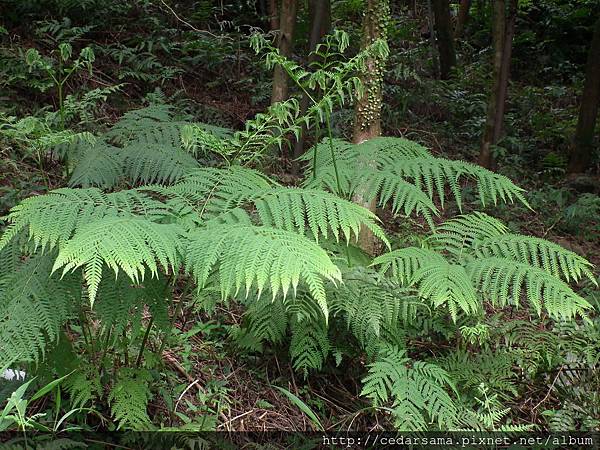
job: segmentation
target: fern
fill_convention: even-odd
[[[147,406],[151,396],[148,384],[150,380],[150,375],[146,370],[122,369],[118,371],[117,379],[108,396],[108,400],[110,404],[112,416],[118,423],[118,429],[147,430],[152,429],[152,424],[147,412]]]
[[[224,225],[193,231],[190,235],[185,262],[187,271],[193,274],[200,289],[205,285],[213,268],[218,270],[218,276],[222,297],[235,296],[243,287],[249,293],[251,287],[256,286],[259,298],[263,290],[268,289],[272,292],[273,299],[281,291],[285,297],[291,287],[295,293],[301,278],[327,318],[328,310],[323,279],[341,281],[341,273],[328,257],[327,253],[314,243],[294,233],[267,227]]]
[[[482,204],[518,200],[527,205],[522,189],[517,187],[507,178],[470,163],[459,161],[454,161],[433,157],[420,145],[402,138],[377,138],[353,146],[338,140],[334,142],[335,166],[333,157],[326,154],[331,151],[326,145],[320,144],[302,158],[310,164],[308,173],[313,175],[306,178],[305,185],[312,187],[324,187],[336,192],[338,178],[344,195],[350,195],[358,191],[366,193],[371,199],[379,197],[379,205],[384,206],[391,201],[394,213],[403,209],[406,215],[416,212],[423,215],[432,225],[431,215],[438,213],[432,201],[436,192],[442,208],[444,204],[446,187],[448,186],[459,208],[462,208],[462,197],[460,183],[462,179],[474,181]]]
[[[526,294],[527,300],[539,316],[544,308],[555,320],[569,319],[577,315],[584,317],[592,305],[573,291],[560,277],[570,280],[578,280],[586,276],[595,283],[591,264],[583,258],[555,244],[542,239],[506,233],[507,229],[500,221],[482,213],[475,213],[450,220],[442,224],[425,241],[426,248],[411,247],[395,250],[374,259],[373,264],[380,266],[381,272],[390,274],[406,286],[413,286],[420,297],[430,300],[436,306],[447,304],[452,317],[456,322],[459,307],[465,314],[473,314],[481,309],[481,301],[489,299],[495,306],[519,305],[522,293]]]
[[[0,239],[0,251],[16,236],[23,231],[34,241],[36,247],[41,246],[43,250],[51,250],[57,246],[61,246],[72,237],[75,231],[91,221],[97,220],[105,217],[127,217],[138,216],[154,219],[169,215],[169,210],[165,205],[137,191],[123,191],[110,194],[106,194],[95,188],[81,189],[62,188],[44,195],[31,197],[24,200],[12,209],[7,217],[9,225]]]
[[[302,371],[305,377],[308,375],[308,370],[321,370],[326,359],[330,351],[330,343],[328,337],[328,330],[325,321],[320,317],[321,320],[311,321],[306,320],[293,322],[291,328],[292,334],[289,351],[293,361],[293,366],[295,370]]]
[[[420,361],[414,361],[407,357],[405,351],[393,347],[383,348],[374,362],[369,365],[368,375],[362,380],[364,385],[361,394],[371,399],[376,406],[384,405],[392,401],[396,425],[400,431],[416,431],[425,430],[430,419],[435,420],[440,428],[453,428],[457,419],[457,409],[454,402],[447,392],[447,388],[456,391],[449,376],[444,370],[433,364]]]
[[[159,265],[166,271],[175,271],[179,266],[181,247],[180,236],[184,233],[178,226],[170,224],[157,224],[138,217],[104,217],[81,227],[69,241],[60,250],[53,267],[53,272],[61,268],[64,274],[83,266],[84,277],[87,283],[90,303],[93,305],[102,276],[102,268],[104,263],[117,274],[122,269],[135,284],[143,281],[147,269],[157,278]]]
[[[31,362],[38,363],[49,343],[58,341],[62,325],[71,317],[81,292],[77,277],[67,277],[61,281],[51,276],[52,254],[40,256],[36,254],[18,267],[16,271],[7,276],[3,285],[0,289],[0,367],[6,367],[18,362]]]

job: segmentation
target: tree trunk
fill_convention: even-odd
[[[454,47],[453,36],[451,25],[449,4],[449,0],[432,0],[432,5],[435,24],[435,28],[440,64],[440,79],[448,79],[452,68],[456,63],[456,56]]]
[[[510,71],[512,51],[512,43],[515,32],[515,24],[517,12],[518,0],[510,0],[506,22],[504,41],[503,47],[499,86],[498,100],[494,132],[493,140],[495,144],[499,141],[503,133],[504,117],[508,92],[508,87],[510,76]]]
[[[434,16],[432,6],[432,0],[427,0],[428,16],[430,47],[433,73],[433,77],[437,78],[439,74],[438,59],[436,56],[436,33],[434,25]]]
[[[487,115],[479,158],[479,164],[490,169],[496,169],[496,162],[491,149],[500,140],[503,129],[503,122],[510,72],[510,66],[512,50],[512,41],[514,34],[515,23],[517,11],[517,0],[510,0],[508,17],[506,13],[506,0],[493,0],[493,12],[492,31],[494,55],[493,61],[492,86],[488,102]]]
[[[471,4],[471,0],[461,0],[454,34],[454,38],[457,39],[461,37],[464,31],[464,29],[469,18],[469,12]]]
[[[381,135],[381,115],[384,62],[371,58],[366,61],[366,70],[360,75],[364,88],[364,95],[356,101],[353,135],[353,143],[358,144],[375,137]],[[387,33],[386,29],[389,18],[389,0],[367,0],[365,14],[363,20],[363,26],[362,49],[366,48],[377,39],[387,39]],[[359,240],[359,245],[366,253],[375,254],[375,237],[369,230],[363,227],[360,231]],[[353,197],[354,202],[374,212],[376,208],[376,201],[366,201],[364,193],[358,192]]]
[[[329,32],[331,20],[330,15],[330,0],[310,0],[309,5],[310,26],[311,26],[309,41],[309,54],[308,61],[309,65],[316,61],[317,56],[312,53],[325,35]],[[299,162],[295,160],[303,154],[304,146],[304,140],[307,130],[306,125],[302,124],[301,131],[298,139],[294,143],[294,151],[293,155],[294,159],[292,163],[292,173],[297,176],[300,170]],[[304,93],[300,104],[301,114],[304,115],[308,109],[309,103],[309,97]]]
[[[585,82],[581,100],[578,121],[568,167],[568,174],[582,173],[589,168],[591,161],[593,149],[593,141],[600,102],[600,17],[596,23],[587,61]]]
[[[292,53],[292,42],[294,29],[296,20],[297,6],[296,0],[282,0],[280,15],[280,29],[278,37],[278,48],[281,55],[289,58]],[[284,69],[277,65],[274,70],[273,85],[272,89],[271,104],[287,100],[288,96],[288,77]]]
[[[272,31],[279,30],[279,19],[278,4],[278,0],[269,0],[269,14],[270,30]]]

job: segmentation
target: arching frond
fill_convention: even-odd
[[[255,285],[259,296],[265,289],[270,289],[274,298],[281,290],[285,297],[291,287],[295,291],[301,280],[306,284],[313,298],[317,301],[327,318],[328,310],[323,279],[327,279],[335,282],[341,280],[341,272],[331,261],[326,252],[313,242],[295,233],[267,227],[227,225],[202,229],[190,233],[189,244],[186,251],[186,269],[193,274],[199,287],[203,287],[212,271],[217,270],[221,293],[224,298],[236,294],[243,288],[248,292]]]
[[[586,318],[586,312],[593,307],[585,299],[578,295],[565,283],[542,269],[508,259],[494,258],[486,258],[473,261],[466,266],[467,272],[476,286],[483,292],[487,293],[494,304],[502,307],[509,304],[519,306],[522,292],[526,294],[528,300],[539,316],[544,308],[553,319],[560,320],[572,319],[576,314]]]
[[[584,275],[595,284],[597,283],[592,272],[593,265],[583,257],[556,244],[537,237],[512,234],[505,234],[479,240],[475,246],[475,256],[479,258],[492,257],[505,258],[542,269],[556,277],[563,277],[568,283],[570,280],[579,281]]]
[[[427,240],[431,247],[438,251],[447,251],[455,255],[459,256],[470,251],[469,247],[483,239],[492,238],[505,234],[508,229],[502,222],[484,213],[478,212],[473,213],[456,217],[445,222],[437,226],[435,232],[430,235]]]
[[[390,246],[381,227],[377,224],[378,220],[376,216],[366,209],[329,193],[321,191],[282,187],[263,191],[252,195],[249,199],[255,207],[262,225],[298,232],[304,234],[307,227],[317,239],[320,234],[327,238],[330,233],[338,240],[341,232],[347,243],[353,236],[357,240],[361,226],[368,228],[377,237]]]
[[[390,273],[393,277],[398,278],[402,285],[406,285],[410,284],[414,274],[421,268],[428,265],[438,264],[442,265],[446,262],[443,256],[429,249],[413,247],[409,247],[392,251],[379,256],[374,259],[372,265],[378,266],[381,273]]]
[[[62,268],[63,274],[83,266],[90,303],[93,305],[102,275],[102,268],[104,263],[117,274],[121,269],[134,283],[139,283],[143,280],[147,269],[154,276],[158,276],[158,269],[160,265],[165,271],[169,270],[176,271],[179,265],[181,246],[180,237],[183,231],[175,224],[157,224],[138,217],[105,217],[88,223],[77,230],[73,238],[66,242],[59,252],[54,264],[53,272]]]
[[[6,245],[21,231],[25,231],[34,242],[36,247],[41,246],[42,250],[51,249],[57,246],[61,246],[72,237],[75,231],[88,223],[104,217],[122,217],[141,216],[151,219],[166,216],[170,214],[166,206],[161,202],[154,200],[138,191],[132,190],[106,194],[96,188],[80,189],[63,188],[52,191],[48,194],[27,198],[12,209],[7,217],[10,224],[0,239],[0,250]]]

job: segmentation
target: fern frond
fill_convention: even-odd
[[[385,349],[369,367],[369,373],[363,380],[363,389],[361,394],[371,399],[375,405],[383,405],[392,400],[396,419],[396,424],[401,431],[420,431],[425,429],[429,419],[437,421],[440,428],[452,428],[456,422],[457,408],[445,389],[455,390],[448,374],[441,368],[433,364],[420,361],[414,361],[407,357],[405,351],[392,347]]]
[[[123,155],[120,149],[98,139],[94,146],[82,144],[78,146],[85,146],[83,154],[78,158],[69,182],[69,187],[96,187],[109,189],[117,185],[124,175]]]
[[[313,298],[317,301],[326,317],[328,310],[323,279],[334,281],[342,280],[340,270],[331,261],[326,252],[313,242],[295,233],[266,227],[225,225],[197,230],[190,233],[185,262],[187,271],[193,274],[199,287],[203,287],[212,271],[217,269],[222,297],[235,296],[244,287],[247,296],[252,286],[256,286],[259,298],[263,290],[270,289],[274,298],[281,291],[285,297],[291,286],[295,293],[300,280],[306,284]]]
[[[177,147],[169,147],[159,143],[153,144],[136,142],[129,145],[122,150],[123,166],[123,170],[125,174],[132,183],[140,183],[144,184],[155,183],[164,183],[169,184],[174,182],[181,178],[188,171],[199,167],[199,163],[193,156]]]
[[[250,198],[258,214],[260,221],[264,225],[304,234],[306,228],[310,229],[314,237],[318,240],[318,236],[323,235],[326,239],[331,232],[338,241],[341,233],[348,244],[353,235],[357,240],[361,226],[365,227],[389,247],[389,243],[381,227],[377,224],[379,220],[373,213],[353,203],[326,192],[315,190],[282,187],[263,191],[253,194]]]
[[[22,231],[26,231],[36,247],[41,246],[42,251],[49,250],[62,245],[71,238],[76,230],[92,221],[107,217],[130,217],[135,215],[152,219],[168,216],[170,213],[166,205],[134,190],[106,194],[96,188],[80,189],[63,188],[52,191],[44,195],[29,197],[13,208],[7,217],[9,225],[0,239],[0,250],[6,246],[14,237]]]
[[[446,262],[443,256],[429,249],[413,247],[407,247],[386,253],[375,258],[372,263],[372,266],[379,266],[380,273],[389,273],[394,277],[399,279],[401,285],[408,285],[412,279],[415,272],[424,266],[432,264],[443,264]]]
[[[53,272],[61,268],[64,274],[80,267],[84,267],[84,277],[87,283],[90,303],[93,305],[102,276],[102,268],[104,263],[117,274],[122,269],[135,284],[143,281],[146,270],[150,270],[152,276],[158,277],[159,264],[165,271],[178,269],[182,244],[179,239],[183,232],[177,225],[154,223],[139,217],[105,217],[82,226],[75,234],[60,250],[53,267]]]
[[[308,176],[304,184],[308,187],[323,187],[336,191],[338,177],[343,194],[349,195],[360,189],[360,192],[371,192],[372,197],[379,196],[382,206],[392,199],[392,207],[396,212],[404,208],[405,212],[414,210],[423,214],[433,214],[437,211],[431,202],[436,194],[442,206],[444,205],[446,185],[448,186],[458,206],[462,208],[461,180],[475,181],[481,203],[485,205],[490,202],[496,205],[499,200],[507,202],[517,200],[527,205],[522,189],[516,186],[507,178],[476,165],[462,161],[456,161],[433,157],[420,145],[402,138],[382,138],[370,140],[354,146],[339,140],[334,140],[334,150],[337,168],[337,177],[330,149],[324,142],[305,154],[304,159],[309,162]],[[406,207],[402,195],[410,199],[418,208]]]
[[[303,371],[305,378],[310,370],[320,370],[328,356],[330,349],[330,345],[327,327],[324,320],[312,321],[305,320],[300,322],[293,322],[291,328],[292,332],[292,336],[290,344],[290,354],[292,358],[294,370]]]
[[[457,318],[458,307],[466,314],[475,314],[480,308],[480,303],[474,288],[468,275],[463,266],[449,263],[444,260],[423,265],[413,274],[410,283],[415,286],[420,297],[431,301],[434,307],[438,307],[441,305],[447,305],[453,321],[456,322]]]
[[[111,408],[112,417],[119,423],[117,429],[128,429],[141,431],[153,429],[152,423],[147,413],[147,406],[151,397],[151,393],[148,384],[150,380],[150,376],[147,371],[139,369],[121,369],[118,373],[117,379],[108,396],[108,400]]]
[[[465,267],[474,284],[482,291],[487,293],[494,304],[501,307],[511,304],[519,306],[521,294],[524,291],[530,304],[540,316],[543,306],[550,316],[557,320],[570,319],[577,315],[587,318],[586,311],[592,308],[591,304],[574,292],[566,283],[543,270],[526,264],[507,259],[495,258],[486,258],[473,261]]]
[[[62,325],[70,318],[76,301],[80,299],[81,293],[79,277],[74,275],[67,277],[62,281],[50,276],[53,258],[52,254],[33,256],[17,268],[15,272],[7,275],[6,282],[0,290],[0,367],[5,367],[18,362],[39,362],[48,344],[58,341]]]
[[[592,272],[593,265],[583,257],[556,244],[537,237],[512,234],[506,234],[499,236],[489,237],[476,243],[475,250],[475,257],[480,258],[494,257],[505,258],[535,267],[540,268],[558,278],[562,277],[568,282],[572,280],[579,281],[584,275],[597,285],[595,278]]]
[[[437,251],[447,251],[457,256],[467,253],[475,243],[485,239],[498,237],[507,233],[508,229],[501,221],[484,213],[478,212],[473,213],[456,217],[445,222],[437,226],[435,231],[427,240],[430,246]]]

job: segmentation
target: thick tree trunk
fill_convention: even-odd
[[[506,0],[494,0],[492,31],[494,55],[493,61],[492,86],[488,102],[487,115],[479,158],[479,164],[487,168],[496,169],[496,162],[492,152],[493,146],[497,144],[502,135],[504,114],[510,75],[510,66],[512,50],[512,42],[517,12],[517,0],[510,0],[508,16],[506,14]]]
[[[329,32],[331,20],[330,15],[330,0],[310,0],[309,7],[310,24],[311,24],[309,43],[309,54],[308,61],[309,65],[316,61],[316,55],[312,54],[325,35]],[[305,125],[302,125],[300,136],[294,143],[294,151],[293,155],[294,159],[292,163],[292,173],[298,176],[300,170],[299,163],[295,160],[302,155],[304,150],[304,140],[307,130]],[[301,100],[300,106],[301,110],[301,114],[305,114],[309,106],[309,98],[305,93]]]
[[[381,135],[381,115],[384,62],[371,58],[366,63],[366,70],[360,75],[364,88],[364,95],[355,102],[355,116],[353,134],[353,143],[358,144],[375,137]],[[363,20],[363,34],[362,47],[365,48],[377,39],[386,38],[386,28],[389,17],[389,0],[366,0],[366,10]],[[367,228],[361,228],[358,245],[367,253],[374,254],[376,241],[372,233]],[[352,199],[355,202],[375,213],[376,201],[366,201],[364,193],[357,192]]]
[[[435,24],[435,29],[440,62],[440,79],[448,79],[452,68],[456,63],[456,56],[454,47],[453,36],[451,25],[449,4],[449,0],[432,0],[432,5]]]
[[[469,18],[469,13],[471,5],[471,0],[461,0],[454,34],[455,39],[461,38],[463,33],[467,22]]]
[[[292,53],[292,42],[297,12],[297,0],[282,0],[279,20],[280,28],[278,39],[278,48],[281,55],[289,58]],[[288,77],[284,69],[277,65],[274,70],[273,85],[272,89],[271,104],[287,100],[288,96]]]
[[[593,141],[600,102],[600,18],[595,25],[594,33],[588,55],[585,83],[581,99],[578,121],[568,167],[568,174],[584,173],[589,167],[591,162],[593,147]]]
[[[433,73],[433,77],[437,78],[439,74],[438,59],[436,53],[438,53],[436,49],[436,33],[434,25],[434,17],[432,5],[432,0],[427,0],[428,18],[429,31],[430,47]]]

